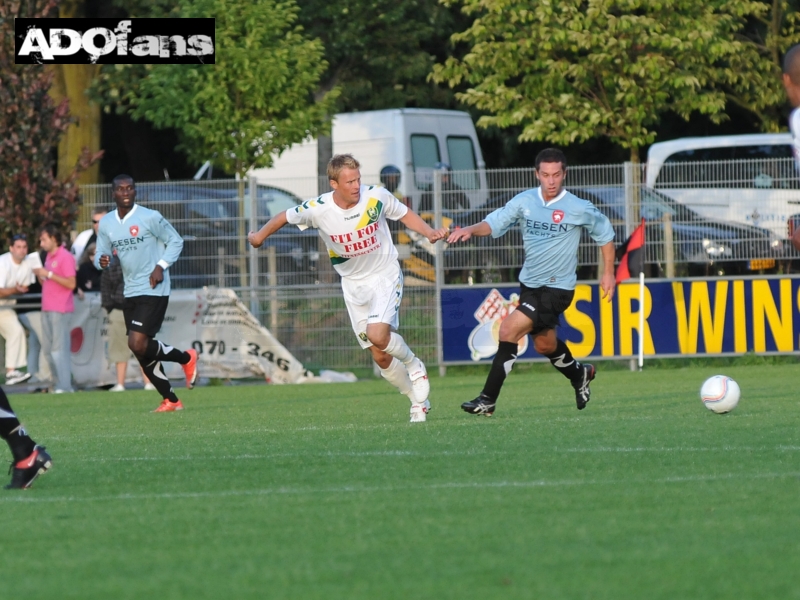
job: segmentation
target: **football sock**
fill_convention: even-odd
[[[412,402],[414,401],[413,390],[413,386],[408,374],[408,372],[404,365],[398,359],[394,358],[387,369],[380,369],[381,375],[390,383],[399,390],[402,394],[407,395]]]
[[[550,361],[552,365],[571,381],[575,381],[581,376],[580,363],[575,360],[565,342],[557,338],[557,343],[556,350],[551,354],[545,355]]]
[[[498,351],[495,356],[482,393],[493,400],[497,400],[503,384],[507,376],[510,372],[517,357],[518,348],[518,344],[514,342],[506,342],[500,341]]]
[[[415,358],[414,354],[404,340],[399,334],[392,332],[390,335],[390,340],[385,350],[384,351],[397,359],[401,362],[406,365],[410,363]]]
[[[177,403],[178,399],[174,392],[170,382],[164,373],[163,368],[160,362],[156,360],[149,360],[145,358],[140,358],[139,363],[144,373],[164,399],[168,399],[170,402]]]
[[[33,451],[36,443],[29,437],[16,416],[11,407],[5,392],[0,388],[0,438],[6,441],[10,449],[15,463],[28,457]]]
[[[149,359],[148,362],[155,360],[156,361],[175,362],[181,364],[186,364],[192,359],[188,353],[167,345],[153,338],[150,337],[144,357],[145,359]]]

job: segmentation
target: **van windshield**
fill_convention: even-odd
[[[446,141],[450,163],[453,170],[453,179],[456,184],[463,189],[480,189],[480,180],[477,171],[477,165],[475,157],[475,153],[472,139],[464,136],[448,136]]]

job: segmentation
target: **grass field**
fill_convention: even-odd
[[[720,417],[704,409],[697,395],[701,382],[719,369],[705,367],[604,372],[602,363],[588,408],[578,413],[569,384],[554,370],[512,373],[493,418],[467,416],[457,406],[478,393],[485,378],[480,373],[432,379],[434,409],[425,424],[408,424],[408,402],[382,381],[320,385],[207,387],[180,394],[188,410],[170,414],[151,414],[159,399],[151,392],[12,395],[12,403],[33,436],[53,453],[54,468],[26,492],[0,492],[2,519],[0,566],[3,590],[12,598],[183,598],[404,599],[408,598],[675,599],[800,599],[800,415],[797,390],[800,368],[794,365],[729,367],[725,372],[739,381],[743,398],[735,412]]]

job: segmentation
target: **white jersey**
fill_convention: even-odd
[[[0,255],[0,288],[9,288],[17,285],[24,286],[28,286],[35,280],[29,261],[23,260],[20,265],[14,261],[10,252]],[[16,304],[16,300],[10,299],[0,300],[0,306],[7,306]]]
[[[335,204],[332,191],[286,211],[287,221],[303,229],[310,227],[316,228],[327,247],[333,266],[340,275],[352,279],[361,279],[374,274],[392,274],[398,267],[398,256],[386,219],[399,220],[407,214],[408,208],[383,187],[362,185],[360,198],[357,204],[346,211]]]
[[[792,141],[793,153],[797,167],[800,169],[800,108],[796,108],[790,113],[789,120],[789,125],[793,140]]]

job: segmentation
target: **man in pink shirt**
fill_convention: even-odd
[[[71,376],[70,331],[71,314],[74,310],[73,291],[76,285],[76,266],[74,256],[64,247],[62,234],[55,225],[49,224],[42,229],[40,235],[40,247],[47,252],[44,267],[35,269],[34,272],[42,283],[42,326],[43,332],[42,349],[55,379],[54,393],[72,392]]]

